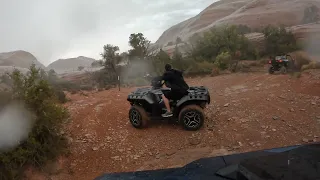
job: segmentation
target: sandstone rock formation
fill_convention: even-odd
[[[305,36],[304,29],[296,25],[301,25],[304,14],[304,9],[313,5],[320,7],[320,1],[314,0],[221,0],[212,4],[197,15],[187,20],[173,26],[164,32],[159,38],[153,46],[162,47],[166,46],[169,42],[174,42],[179,36],[183,41],[187,41],[189,37],[196,33],[201,33],[207,31],[212,27],[227,24],[241,24],[246,25],[254,29],[263,27],[267,25],[284,25],[288,27],[295,26],[295,31]],[[318,26],[312,26],[306,31],[317,31]],[[251,38],[259,34],[250,34]],[[166,49],[172,49],[171,47]]]
[[[87,67],[91,67],[91,63],[95,61],[95,59],[82,56],[78,56],[80,57],[64,59],[60,59],[49,64],[47,68],[55,70],[56,72],[73,71],[79,70],[78,69],[79,66]]]
[[[28,52],[20,50],[17,51],[7,52],[0,53],[0,67],[3,66],[9,66],[21,68],[29,68],[32,63],[34,63],[37,67],[44,68],[46,67],[38,61],[35,56]]]

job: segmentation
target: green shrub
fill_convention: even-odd
[[[310,69],[320,69],[320,62],[313,61],[308,64],[303,65],[301,68],[302,71]]]
[[[190,76],[197,75],[207,75],[212,73],[212,70],[214,66],[214,64],[207,61],[202,61],[204,62],[199,62],[195,63],[191,66],[190,67],[188,71],[186,72],[185,73],[185,74]]]
[[[237,68],[237,71],[244,72],[250,72],[251,70],[250,65],[246,64],[244,64],[240,63]]]
[[[52,89],[54,90],[55,95],[61,104],[62,103],[66,103],[67,101],[66,95],[65,94],[62,90],[58,89],[54,89],[56,88]]]
[[[299,48],[295,38],[292,32],[291,31],[287,31],[284,26],[278,27],[268,26],[264,28],[263,33],[265,37],[265,53],[269,55],[275,56],[289,53],[290,52],[297,50]]]
[[[65,138],[59,134],[62,123],[68,116],[67,110],[58,104],[57,103],[57,99],[53,90],[46,79],[40,72],[40,70],[35,68],[35,65],[32,65],[27,75],[24,75],[17,70],[10,74],[13,83],[12,86],[12,99],[18,100],[22,100],[27,108],[34,113],[34,124],[32,129],[28,136],[27,140],[23,141],[16,147],[12,149],[0,152],[0,179],[21,179],[25,165],[31,165],[35,167],[42,167],[48,160],[52,160],[54,159],[66,150],[67,144]]]
[[[104,63],[102,60],[96,60],[92,62],[91,67],[102,67]]]
[[[223,52],[219,54],[216,58],[214,62],[214,63],[218,68],[222,70],[226,70],[228,67],[231,61],[231,56],[229,52]]]
[[[52,86],[60,89],[66,91],[76,90],[77,91],[81,90],[81,86],[79,84],[73,83],[72,82],[60,79],[56,79],[58,80],[50,80],[48,81]]]
[[[170,57],[166,52],[161,49],[160,50],[151,60],[151,61],[153,68],[153,72],[155,72],[155,74],[159,75],[163,73],[165,64],[172,62],[172,61]]]
[[[238,32],[241,34],[245,34],[250,33],[252,32],[251,28],[246,25],[238,24],[240,25],[237,25]]]
[[[305,52],[301,51],[298,51],[294,52],[290,53],[290,54],[294,60],[295,62],[295,67],[299,70],[301,70],[304,65],[308,65],[308,64],[313,61],[312,60],[310,56]]]
[[[100,70],[95,72],[94,71],[91,78],[93,79],[91,80],[97,83],[99,88],[103,88],[109,85],[114,85],[118,83],[117,78],[115,74],[105,69]]]
[[[249,58],[256,59],[257,57],[257,51],[250,41],[242,34],[242,30],[247,31],[243,29],[241,30],[241,32],[237,26],[233,25],[234,26],[225,26],[212,28],[210,31],[205,33],[203,37],[198,37],[199,40],[195,41],[193,56],[200,57],[210,60],[210,59],[215,58],[220,54],[224,52],[229,52],[232,57],[234,56],[237,51],[241,51],[241,55],[240,59],[245,59]]]
[[[220,72],[219,68],[218,68],[214,66],[212,69],[211,76],[212,77],[217,76],[221,73]]]

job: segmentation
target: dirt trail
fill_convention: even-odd
[[[163,123],[153,123],[146,129],[138,130],[132,127],[128,120],[129,104],[126,100],[127,94],[136,88],[123,88],[120,92],[116,89],[98,92],[89,92],[85,95],[75,94],[68,97],[72,100],[66,105],[72,114],[72,118],[65,131],[71,143],[71,154],[67,159],[63,172],[50,178],[54,180],[63,179],[74,179],[85,180],[92,179],[104,173],[154,169],[181,166],[199,158],[239,152],[258,150],[317,141],[320,134],[320,81],[311,74],[305,74],[299,79],[291,78],[287,75],[270,75],[263,73],[248,73],[244,74],[233,74],[214,77],[197,78],[186,80],[192,85],[204,85],[208,87],[213,101],[208,107],[206,111],[207,118],[204,128],[197,132],[186,132],[179,126]]]

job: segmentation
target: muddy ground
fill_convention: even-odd
[[[289,75],[269,75],[265,73],[241,73],[210,77],[187,79],[189,85],[204,85],[209,88],[212,100],[205,112],[207,117],[204,127],[196,132],[189,132],[184,130],[179,126],[166,123],[149,123],[149,127],[141,130],[133,128],[129,122],[128,117],[129,104],[126,100],[128,93],[136,88],[122,88],[120,92],[116,89],[97,92],[87,92],[80,94],[67,95],[72,100],[66,104],[72,116],[63,133],[69,137],[71,148],[71,155],[61,159],[60,163],[52,168],[50,177],[30,172],[38,179],[45,179],[49,177],[53,180],[68,179],[89,180],[106,173],[155,169],[182,166],[199,158],[239,152],[244,152],[319,141],[320,131],[320,71],[311,71],[308,73],[304,73],[301,78],[293,78]]]

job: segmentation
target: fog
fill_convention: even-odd
[[[132,33],[142,32],[151,41],[156,41],[163,32],[171,26],[195,15],[213,2],[212,0],[195,0],[191,1],[177,0],[150,1],[144,0],[96,0],[92,1],[82,0],[66,0],[44,1],[35,0],[23,1],[2,1],[0,9],[0,38],[2,43],[0,43],[0,52],[4,52],[18,50],[24,50],[32,53],[42,64],[47,65],[57,59],[84,56],[98,58],[104,44],[113,44],[119,46],[121,51],[127,51],[129,47],[128,44],[129,35]]]
[[[303,42],[305,43],[304,46],[304,51],[308,52],[309,53],[311,54],[309,55],[319,56],[320,54],[320,36],[318,35],[311,35]],[[312,60],[319,62],[320,62],[320,59],[316,58],[312,58]]]

